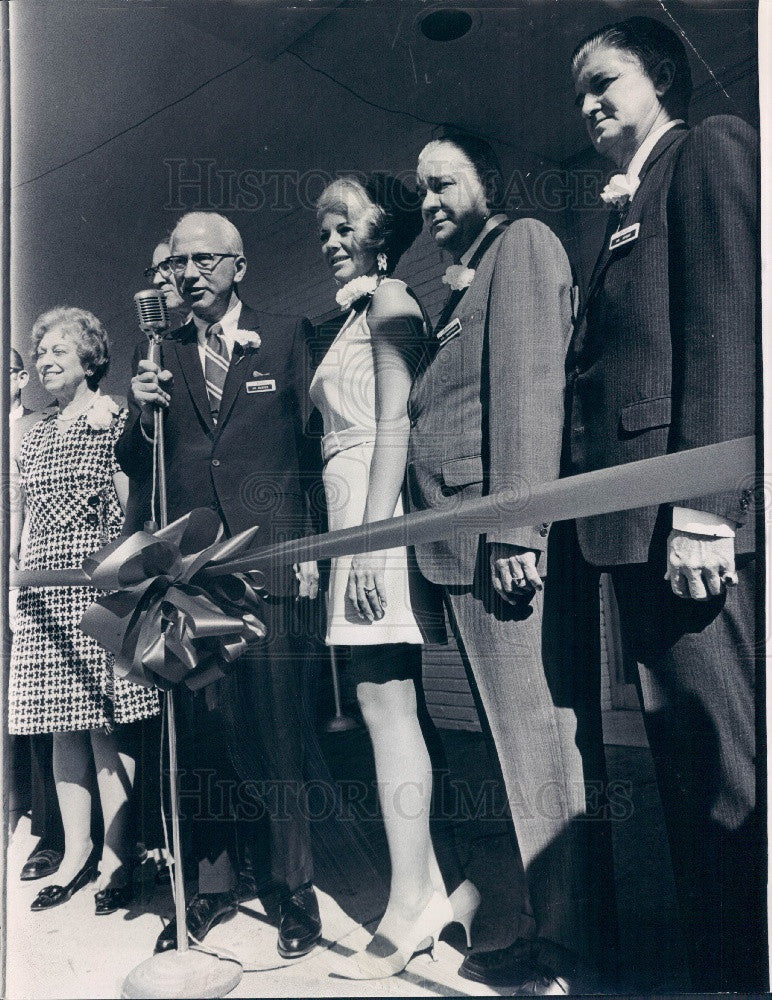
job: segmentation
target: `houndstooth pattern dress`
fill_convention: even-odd
[[[158,693],[113,676],[111,655],[78,629],[81,617],[100,592],[90,587],[41,588],[25,587],[18,592],[17,625],[13,638],[9,690],[9,731],[15,735],[111,728],[114,724],[132,722],[158,713]],[[123,516],[112,478],[118,469],[113,449],[128,414],[123,409],[106,429],[91,427],[84,413],[64,432],[59,432],[55,413],[34,425],[22,440],[19,457],[20,475],[26,502],[29,534],[23,569],[80,568],[83,559],[120,534]]]

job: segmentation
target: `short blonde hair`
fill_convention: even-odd
[[[330,212],[341,214],[352,225],[362,231],[355,241],[359,249],[377,254],[383,252],[387,259],[387,274],[393,271],[402,255],[414,241],[422,227],[420,199],[398,179],[382,173],[377,172],[370,175],[364,183],[354,176],[345,176],[332,181],[323,191],[316,205],[317,219]],[[362,212],[354,218],[350,218],[352,201]]]
[[[385,210],[373,202],[361,182],[353,176],[344,176],[333,181],[322,191],[316,206],[316,213],[318,221],[326,214],[331,212],[344,216],[351,225],[358,224],[361,228],[363,235],[356,241],[360,249],[378,253],[384,246],[384,230],[386,218]],[[352,201],[359,211],[352,220],[351,205]]]
[[[58,328],[73,340],[79,358],[86,374],[86,380],[89,388],[95,389],[109,368],[110,354],[108,337],[99,319],[89,311],[75,307],[58,306],[40,315],[34,323],[31,335],[33,354],[37,354],[40,342],[47,333]]]

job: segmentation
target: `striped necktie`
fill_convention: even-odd
[[[208,394],[213,422],[217,423],[226,378],[229,366],[229,355],[222,333],[222,327],[216,323],[208,328],[206,332],[205,362],[204,371],[207,394]]]

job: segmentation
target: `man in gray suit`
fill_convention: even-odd
[[[418,176],[425,221],[438,245],[454,256],[444,278],[452,290],[423,363],[419,367],[410,398],[411,434],[408,462],[408,492],[413,509],[455,509],[461,501],[511,488],[529,488],[558,477],[563,419],[564,360],[571,333],[573,284],[569,264],[560,242],[546,226],[531,218],[508,223],[506,216],[491,212],[502,183],[493,151],[480,139],[451,133],[428,144],[419,157]],[[459,971],[467,978],[524,992],[575,991],[589,950],[583,829],[575,822],[584,810],[582,761],[576,746],[576,714],[556,695],[562,679],[541,658],[543,587],[549,526],[545,524],[513,529],[503,521],[482,536],[465,534],[462,522],[452,536],[440,542],[416,546],[420,571],[442,589],[452,629],[484,710],[501,765],[535,919],[535,936],[501,950],[469,956]]]

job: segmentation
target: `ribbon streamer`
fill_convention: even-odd
[[[258,617],[263,591],[261,566],[345,555],[443,539],[451,532],[477,535],[497,526],[524,526],[684,500],[701,495],[745,488],[754,484],[755,438],[748,437],[562,479],[527,490],[512,490],[457,504],[450,509],[432,510],[250,550],[256,527],[221,542],[222,525],[211,508],[196,509],[155,534],[143,531],[111,543],[83,563],[83,571],[21,572],[12,577],[12,586],[91,585],[110,592],[91,605],[81,621],[81,629],[114,654],[116,673],[139,684],[165,688],[181,682],[194,691],[222,677],[252,641],[265,636],[267,630]]]
[[[181,682],[194,691],[220,679],[251,643],[267,634],[258,615],[263,594],[261,572],[223,575],[203,581],[199,573],[207,564],[243,553],[255,537],[256,527],[222,542],[222,526],[214,510],[199,507],[155,534],[143,531],[117,539],[84,561],[83,569],[90,585],[110,592],[90,606],[79,623],[82,630],[115,655],[115,674],[146,687],[155,686],[166,689]]]
[[[677,501],[754,486],[756,473],[755,438],[751,436],[565,478],[525,490],[512,490],[469,501],[448,508],[424,511],[318,535],[308,536],[257,549],[228,562],[221,547],[210,564],[199,569],[199,579],[209,587],[211,580],[258,569],[260,565],[300,562],[439,540],[453,533],[482,534],[494,526],[517,527],[580,518]],[[10,586],[68,586],[88,584],[89,578],[79,569],[51,571],[17,570],[10,573]],[[158,539],[164,531],[152,535],[143,534],[144,539]]]
[[[265,566],[321,559],[436,541],[454,534],[478,535],[494,529],[529,526],[675,502],[726,491],[753,490],[755,483],[755,437],[750,436],[564,478],[531,488],[514,489],[436,509],[428,510],[323,534],[295,539],[251,551],[248,555],[204,569],[204,578]]]

